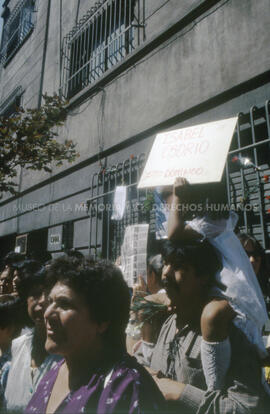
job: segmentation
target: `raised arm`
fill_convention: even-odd
[[[167,359],[168,355],[168,340],[172,338],[175,329],[173,316],[164,323],[155,349],[154,350],[150,368],[154,371],[159,371],[158,375],[151,373],[153,377],[168,403],[178,407],[178,412],[193,414],[252,414],[265,413],[269,411],[270,401],[270,397],[266,395],[262,383],[262,379],[260,363],[255,349],[241,332],[233,324],[230,331],[230,339],[232,350],[230,368],[226,375],[225,385],[222,389],[210,391],[205,389],[201,364],[201,357],[198,348],[199,343],[195,341],[193,347],[189,350],[193,356],[192,358],[184,352],[181,358],[181,366],[176,365],[178,381],[167,378],[165,376],[168,371]],[[193,383],[195,377],[197,384]],[[161,375],[161,370],[165,375]]]
[[[178,401],[179,403],[179,408],[195,414],[201,413],[206,414],[253,414],[264,413],[267,407],[269,407],[267,401],[263,401],[263,396],[251,390],[247,390],[242,384],[234,384],[236,385],[225,392],[220,390],[208,391],[204,391],[192,385],[186,385],[183,389],[180,397]]]
[[[244,385],[237,383],[226,391],[223,390],[205,391],[199,388],[189,384],[185,384],[166,378],[158,378],[159,373],[152,376],[168,403],[168,408],[172,403],[175,408],[178,408],[179,412],[194,414],[251,414],[265,413],[268,411],[264,411],[269,403],[263,398],[262,393],[256,393],[256,390],[250,391]]]
[[[190,185],[186,179],[181,177],[177,177],[175,181],[173,188],[173,194],[168,223],[168,240],[193,240],[200,239],[202,236],[185,223],[185,214],[189,207],[191,200],[191,196]]]

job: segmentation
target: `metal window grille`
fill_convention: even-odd
[[[17,51],[33,28],[34,26],[33,22],[34,0],[21,0],[17,5],[10,15],[7,21],[4,26],[3,31],[2,39],[1,56],[1,63],[7,63]]]
[[[248,113],[239,114],[239,118],[232,142],[225,169],[224,178],[226,182],[228,201],[232,209],[236,210],[239,215],[238,230],[252,233],[262,244],[264,248],[269,248],[270,222],[270,180],[265,179],[270,173],[269,161],[270,147],[270,104],[268,100],[262,108],[252,107]],[[89,245],[89,253],[95,256],[100,256],[115,260],[120,254],[125,228],[128,225],[139,223],[150,223],[150,232],[149,236],[150,246],[155,246],[155,210],[147,207],[147,202],[152,190],[137,189],[137,185],[145,163],[145,154],[136,157],[126,160],[104,171],[93,174],[91,185],[91,195],[88,201],[90,226]],[[126,208],[123,219],[119,221],[111,221],[114,190],[117,185],[126,185],[128,188]],[[235,155],[247,157],[261,169],[257,171],[253,168],[242,168],[231,160]]]
[[[139,45],[142,39],[144,26],[144,4],[145,0],[103,0],[95,4],[73,29],[63,40],[62,57],[62,94],[69,99],[89,84],[93,83],[109,69],[121,61],[133,50]]]
[[[146,205],[147,197],[150,192],[145,189],[137,189],[137,185],[145,162],[145,157],[143,153],[138,156],[119,163],[105,172],[96,173],[92,176],[91,191],[91,196],[88,202],[90,221],[89,254],[104,257],[114,260],[119,256],[126,226],[139,223],[150,223],[150,240],[153,235],[155,230],[155,224],[154,220],[155,216],[154,211],[147,209]],[[126,207],[123,219],[119,221],[115,221],[111,220],[112,209],[114,192],[117,185],[127,185],[127,200]]]
[[[270,159],[270,103],[268,100],[264,106],[259,107],[253,106],[248,113],[240,113],[239,118],[232,142],[226,165],[226,176],[229,204],[239,212],[239,230],[253,234],[261,243],[263,247],[269,249],[270,221],[270,169],[269,165]],[[237,163],[232,162],[232,158],[239,155],[250,159],[253,164],[259,167],[258,169],[251,167],[241,169]]]

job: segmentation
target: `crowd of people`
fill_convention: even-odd
[[[170,195],[170,215],[168,225],[168,239],[161,244],[159,255],[149,256],[146,281],[141,276],[134,287],[132,296],[119,266],[104,260],[94,260],[76,252],[41,263],[13,251],[4,258],[4,267],[0,277],[0,413],[99,413],[138,413],[259,414],[268,413],[270,408],[270,385],[266,382],[270,364],[270,353],[267,347],[267,337],[263,335],[269,312],[269,273],[264,251],[256,239],[247,234],[235,235],[236,214],[231,212],[210,214],[206,209],[191,214],[178,206],[199,200],[196,191],[185,179],[176,180]],[[208,193],[204,191],[204,200],[208,199]]]

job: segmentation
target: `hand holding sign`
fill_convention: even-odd
[[[182,177],[177,177],[175,180],[173,187],[173,193],[176,197],[180,198],[182,202],[187,202],[189,198],[190,188],[189,181]]]

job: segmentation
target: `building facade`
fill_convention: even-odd
[[[3,5],[4,25],[1,46],[0,115],[10,115],[18,103],[26,108],[40,106],[43,93],[58,93],[68,100],[68,118],[64,127],[58,130],[60,140],[71,139],[76,143],[80,156],[74,164],[53,169],[52,173],[34,173],[24,169],[18,176],[19,195],[15,197],[7,195],[0,201],[0,248],[2,257],[17,245],[23,251],[39,253],[47,249],[55,256],[69,248],[114,259],[119,255],[125,226],[137,222],[150,222],[150,241],[154,233],[154,214],[151,210],[151,191],[138,190],[136,185],[156,134],[162,131],[200,124],[239,115],[224,174],[224,181],[229,202],[240,211],[239,228],[252,233],[269,249],[270,218],[269,146],[270,142],[269,102],[270,96],[270,56],[268,49],[270,30],[270,0],[14,0],[6,0]],[[127,207],[123,221],[111,221],[111,207],[115,185],[128,185]],[[242,168],[231,160],[238,155],[249,158],[260,169]]]

